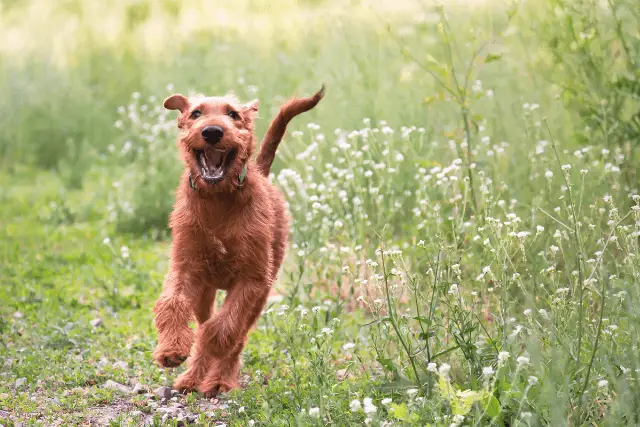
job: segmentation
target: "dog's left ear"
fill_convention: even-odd
[[[245,115],[250,121],[255,121],[253,120],[257,117],[258,111],[258,105],[259,103],[258,99],[254,99],[256,100],[251,101],[244,106],[243,111]]]
[[[189,103],[188,99],[184,96],[180,94],[175,94],[165,99],[163,104],[165,109],[172,110],[180,110],[181,114],[189,108]]]

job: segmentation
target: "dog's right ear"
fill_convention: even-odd
[[[163,104],[165,109],[172,110],[178,110],[182,113],[188,109],[190,104],[187,98],[180,94],[175,94],[165,99]]]

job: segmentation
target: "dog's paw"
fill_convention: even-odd
[[[154,358],[157,364],[162,367],[167,368],[174,368],[179,366],[186,360],[188,356],[182,353],[173,351],[167,352],[162,350],[154,352]]]
[[[161,344],[157,346],[153,354],[153,358],[159,366],[167,368],[173,368],[180,365],[188,358],[191,348],[191,343],[188,345],[175,346],[169,347]]]
[[[198,383],[198,379],[194,376],[190,370],[188,370],[182,374],[174,381],[173,388],[183,393],[188,393],[196,390]]]
[[[240,386],[237,380],[232,381],[227,379],[217,378],[207,378],[198,386],[198,390],[207,398],[215,398],[221,393],[227,392]]]
[[[153,356],[154,359],[159,366],[169,368],[173,368],[179,366],[187,359],[190,354],[194,339],[194,335],[191,329],[187,328],[177,336],[160,336],[159,344],[154,351]]]

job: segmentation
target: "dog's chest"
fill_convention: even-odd
[[[222,238],[218,236],[209,234],[205,236],[202,246],[203,249],[201,253],[202,258],[210,265],[213,265],[219,268],[230,261],[233,257],[233,251],[234,244],[228,239]]]
[[[207,244],[208,248],[207,252],[209,256],[215,260],[221,261],[225,259],[227,254],[227,250],[226,245],[224,241],[217,237],[214,236],[206,240],[208,240]]]
[[[218,287],[223,284],[219,282],[235,276],[239,273],[238,269],[239,265],[238,260],[244,258],[239,251],[239,245],[231,239],[209,235],[206,239],[200,254],[202,263],[203,263],[207,272],[218,283]]]

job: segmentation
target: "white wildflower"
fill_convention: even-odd
[[[464,416],[460,414],[456,414],[453,418],[453,422],[452,425],[459,426],[463,423],[465,418]]]
[[[443,363],[440,367],[439,369],[439,373],[444,376],[448,376],[448,375],[450,371],[451,367],[449,364],[445,363]]]
[[[346,351],[350,350],[356,347],[356,345],[355,344],[351,342],[346,342],[342,347],[343,350]]]
[[[121,250],[121,254],[122,258],[129,258],[130,254],[129,252],[129,248],[127,246],[123,246],[119,249]]]
[[[488,378],[492,376],[495,372],[493,368],[494,367],[488,366],[487,367],[483,367],[482,371],[483,375],[484,376]]]
[[[377,409],[377,408],[373,403],[373,402],[372,398],[368,397],[363,399],[364,411],[365,414],[371,414],[376,413]]]

